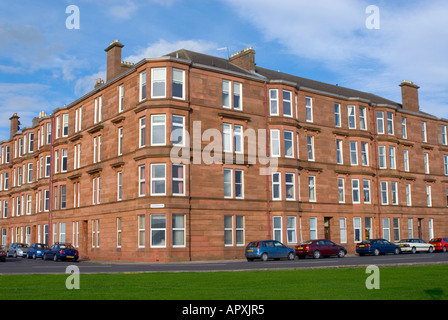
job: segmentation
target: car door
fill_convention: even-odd
[[[51,246],[49,250],[47,252],[47,258],[52,259],[55,251],[55,245]]]
[[[266,244],[268,252],[269,257],[272,258],[276,258],[278,257],[278,253],[276,247],[274,245],[274,241],[267,241]]]
[[[325,240],[320,240],[316,242],[316,250],[318,250],[320,252],[321,256],[325,256],[328,255],[328,251],[327,246],[325,242]]]
[[[283,258],[288,256],[289,249],[283,244],[281,242],[275,241],[274,244],[275,247],[277,252],[277,258]]]
[[[395,249],[394,245],[390,242],[387,240],[383,240],[383,244],[382,245],[383,249],[379,251],[381,251],[383,253],[393,253]]]
[[[327,255],[337,255],[338,253],[338,248],[336,244],[329,240],[325,240],[326,247],[327,253]]]

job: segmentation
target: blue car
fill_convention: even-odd
[[[34,258],[32,259],[41,258],[43,259],[43,255],[46,249],[47,250],[49,248],[48,245],[41,243],[33,243],[28,249],[27,255],[28,259]]]
[[[272,240],[265,240],[263,241],[256,241],[250,242],[247,246],[245,250],[245,256],[248,261],[252,261],[255,259],[261,259],[262,261],[266,261],[269,259],[275,259],[286,258],[289,260],[295,260],[295,251],[278,241]]]
[[[43,256],[43,260],[52,259],[55,261],[62,260],[71,260],[76,262],[79,258],[79,254],[77,249],[74,248],[71,244],[55,243],[55,244],[45,251]]]
[[[356,244],[356,252],[361,256],[368,254],[372,254],[376,256],[382,254],[391,253],[398,254],[402,251],[399,246],[392,243],[385,239],[368,239],[370,240],[365,240],[360,243]]]

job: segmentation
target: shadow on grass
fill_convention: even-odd
[[[433,288],[435,289],[424,290],[425,293],[433,300],[441,300],[445,299],[444,292],[442,289],[438,288]]]

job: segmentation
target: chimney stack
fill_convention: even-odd
[[[234,64],[248,71],[255,71],[255,52],[252,47],[249,47],[232,55],[229,60],[229,62]]]
[[[12,139],[15,134],[19,131],[19,116],[16,114],[18,113],[14,113],[12,117],[8,120],[10,120],[10,139]]]
[[[121,61],[122,55],[122,48],[125,46],[118,41],[120,40],[114,40],[105,50],[107,53],[107,76],[106,80],[107,82],[113,79],[122,73]]]
[[[416,112],[419,112],[419,101],[418,92],[419,86],[412,82],[411,81],[403,80],[403,81],[400,85],[402,92],[402,103],[403,109]]]

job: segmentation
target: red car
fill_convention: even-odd
[[[344,257],[348,253],[345,247],[336,244],[329,240],[320,239],[318,240],[313,240],[302,243],[295,247],[295,252],[299,259],[303,259],[307,256],[311,256],[317,259],[323,256],[336,256],[340,258]]]
[[[439,251],[446,252],[448,249],[448,238],[433,238],[428,242],[434,246],[435,251]]]

